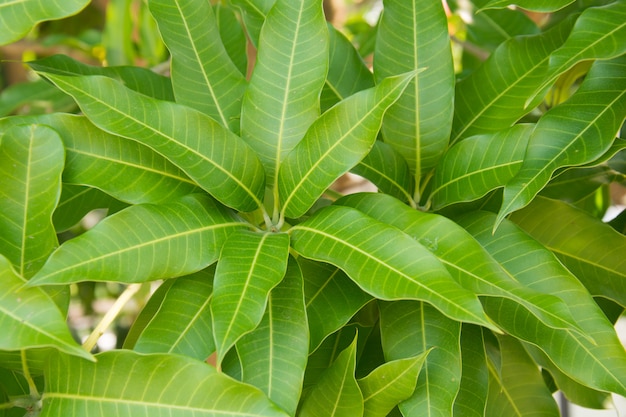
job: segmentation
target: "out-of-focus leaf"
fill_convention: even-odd
[[[615,178],[615,172],[610,169],[606,164],[593,167],[571,168],[567,168],[557,174],[555,174],[546,187],[541,190],[540,195],[547,198],[563,200],[569,203],[575,203],[588,197],[596,192],[599,188],[612,182]]]
[[[106,63],[111,66],[128,65],[134,62],[136,56],[136,52],[132,42],[133,22],[132,0],[108,0],[106,4],[106,23],[102,34]]]
[[[527,10],[542,13],[548,13],[557,11],[576,1],[574,0],[491,0],[481,9],[504,8],[514,5]]]

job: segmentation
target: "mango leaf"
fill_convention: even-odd
[[[530,138],[524,162],[515,177],[505,186],[502,206],[497,219],[497,224],[508,214],[527,205],[548,182],[554,171],[560,167],[586,164],[598,158],[609,149],[626,116],[626,56],[610,61],[597,61],[578,90],[569,100],[547,112],[539,121]]]
[[[60,200],[53,214],[52,219],[56,232],[59,233],[66,231],[76,225],[91,211],[97,209],[106,209],[108,214],[112,214],[128,206],[97,189],[69,184],[64,184],[62,188]]]
[[[304,400],[298,417],[351,417],[363,415],[364,410],[363,397],[355,377],[357,337],[355,336],[352,343],[340,353],[338,357],[322,376],[316,385]]]
[[[0,131],[7,129],[13,125],[25,123],[36,123],[52,127],[59,135],[65,147],[66,161],[63,173],[63,182],[67,184],[86,185],[97,188],[120,200],[131,203],[162,203],[200,190],[188,176],[165,158],[141,143],[106,133],[95,126],[86,117],[57,113],[46,115],[8,118],[0,120]]]
[[[212,333],[211,315],[209,306],[212,295],[213,279],[215,268],[212,266],[203,270],[187,276],[175,279],[171,285],[165,286],[165,293],[157,296],[160,302],[157,310],[139,334],[132,348],[136,351],[142,353],[176,353],[200,360],[206,360],[215,350]]]
[[[513,178],[522,165],[529,138],[535,125],[520,124],[497,132],[470,137],[451,147],[442,159],[435,172],[433,190],[429,193],[433,209],[438,210],[451,204],[475,200],[485,195],[496,188],[503,187],[509,180]]]
[[[135,10],[132,10],[132,0],[109,0],[107,4],[106,23],[103,30],[102,37],[102,41],[105,51],[105,58],[107,65],[115,66],[132,64],[137,56],[136,50],[131,40],[133,37],[134,28]]]
[[[417,0],[385,0],[384,5],[384,12],[378,26],[374,59],[374,72],[377,82],[387,77],[420,68],[426,69],[415,77],[395,104],[387,111],[382,127],[384,141],[388,143],[406,159],[410,170],[416,177],[416,188],[419,187],[421,176],[429,172],[436,164],[447,148],[452,120],[455,78],[446,16],[442,4],[437,2],[421,2]]]
[[[64,148],[58,133],[49,127],[32,124],[15,126],[5,131],[0,141],[0,253],[7,257],[21,276],[29,279],[39,270],[50,254],[58,245],[56,234],[52,221],[52,214],[59,199],[61,188],[61,175],[64,165]]]
[[[246,76],[248,68],[247,45],[247,41],[246,34],[237,15],[235,13],[234,9],[219,4],[215,4],[213,8],[221,39],[225,49],[232,62],[242,75]]]
[[[616,180],[615,172],[607,165],[601,165],[592,167],[581,167],[567,168],[560,170],[555,173],[550,181],[541,191],[538,197],[545,197],[551,199],[558,199],[572,204],[590,197],[596,193],[598,189]]]
[[[526,10],[542,13],[549,13],[557,11],[576,1],[574,0],[491,0],[486,5],[481,8],[481,10],[488,9],[505,8],[511,5],[514,5]]]
[[[45,80],[40,79],[32,82],[23,82],[15,83],[3,89],[0,93],[0,117],[4,117],[14,113],[18,114],[27,108],[29,114],[43,113],[53,111],[74,111],[76,107],[74,100],[70,97]]]
[[[626,249],[626,236],[616,232],[613,228],[585,212],[563,202],[537,197],[530,205],[513,216],[512,220],[557,256],[563,263],[585,286],[592,295],[609,298],[626,307],[626,260],[624,256]],[[545,222],[545,213],[550,213],[551,221]]]
[[[364,407],[364,417],[385,417],[398,404],[412,395],[415,389],[419,373],[426,358],[430,351],[428,351],[411,358],[401,359],[388,362],[380,366],[365,377],[357,381],[363,395]]]
[[[395,360],[427,354],[413,396],[399,405],[404,416],[449,416],[459,387],[461,376],[461,361],[460,342],[461,324],[449,319],[425,303],[408,301],[399,301],[380,304],[382,345],[387,360]]]
[[[259,38],[264,21],[265,23],[265,18],[276,1],[277,0],[231,0],[231,3],[240,9],[243,20],[250,40],[254,46],[258,47],[259,43]]]
[[[283,279],[288,264],[289,236],[283,233],[260,233],[244,230],[232,232],[224,243],[216,271],[211,309],[214,335],[218,364],[222,361],[227,351],[245,334],[255,329],[262,319],[270,290]]]
[[[77,13],[82,9],[89,4],[89,0],[66,0],[59,2],[55,1],[51,2],[46,0],[21,0],[19,1],[3,1],[0,5],[0,25],[3,29],[0,33],[0,45],[4,45],[15,41],[24,36],[38,23],[47,20],[54,20],[63,18]]]
[[[492,9],[486,10],[482,8],[486,1],[473,1],[472,3],[477,7],[482,9],[472,15],[473,20],[467,27],[467,39],[468,41],[489,51],[493,51],[498,45],[516,36],[525,35],[535,35],[541,32],[536,23],[532,21],[528,15],[519,9],[513,10],[508,8],[500,9]]]
[[[260,324],[254,331],[243,336],[236,345],[242,368],[242,381],[258,387],[274,402],[290,415],[295,415],[301,391],[309,349],[308,332],[303,289],[302,274],[295,259],[290,257],[284,279],[270,293],[266,311]]]
[[[319,97],[328,70],[328,35],[321,2],[306,0],[278,0],[276,5],[268,14],[260,36],[259,47],[256,64],[243,102],[241,123],[242,137],[258,154],[264,166],[268,184],[272,189],[277,190],[277,174],[282,161],[301,139],[311,124],[319,115]]]
[[[615,330],[581,283],[561,264],[553,254],[506,219],[493,235],[494,213],[474,212],[458,218],[454,220],[469,231],[506,270],[524,285],[536,290],[557,296],[567,303],[573,316],[584,331],[586,336],[565,330],[546,328],[538,323],[534,326],[525,325],[525,320],[516,317],[515,336],[540,347],[552,360],[556,366],[573,379],[584,385],[598,390],[626,394],[626,352],[617,337]],[[501,306],[493,299],[484,299],[485,310],[494,315],[500,314]],[[506,317],[501,318],[499,324],[506,323]],[[541,276],[542,280],[537,280],[536,276]]]
[[[78,282],[87,280],[98,281],[141,282],[190,274],[204,268],[217,260],[222,246],[228,235],[237,229],[244,228],[245,224],[238,221],[233,214],[206,195],[193,194],[167,204],[156,205],[146,204],[132,206],[104,219],[88,232],[66,242],[52,254],[44,266],[29,283],[37,285]]]
[[[141,142],[163,155],[180,168],[200,186],[226,205],[242,211],[251,211],[261,206],[261,198],[264,188],[263,168],[252,150],[234,134],[208,117],[190,108],[170,102],[155,100],[126,88],[114,80],[99,76],[76,76],[70,77],[49,74],[45,75],[60,88],[75,98],[88,118],[97,126],[107,132]]]
[[[46,371],[46,391],[43,396],[43,410],[40,417],[48,417],[62,415],[70,417],[85,415],[100,417],[115,415],[131,415],[135,417],[145,417],[159,415],[175,415],[179,417],[224,417],[236,415],[243,417],[287,417],[257,389],[236,381],[221,373],[216,372],[214,368],[200,361],[182,356],[161,354],[142,355],[131,351],[117,350],[97,355],[97,363],[92,363],[60,355],[52,359]]]
[[[400,96],[411,79],[415,76],[415,71],[404,75],[387,78],[376,87],[354,94],[329,110],[315,121],[302,140],[288,156],[282,164],[279,176],[280,201],[282,205],[284,216],[296,219],[305,213],[334,181],[361,161],[373,146],[385,112]]]
[[[243,75],[231,61],[222,43],[214,12],[210,3],[204,0],[149,0],[148,6],[158,24],[159,30],[171,54],[171,78],[177,102],[196,109],[233,131],[239,131],[239,116],[241,108],[241,99],[247,85]]]
[[[485,316],[478,300],[473,293],[461,287],[452,277],[440,261],[419,243],[410,236],[393,227],[376,220],[352,208],[337,206],[330,206],[319,211],[306,221],[290,229],[293,248],[304,257],[332,264],[340,268],[365,291],[377,298],[386,300],[409,299],[423,300],[432,304],[444,314],[455,319],[474,323],[497,329]]]
[[[338,330],[343,326],[364,306],[372,300],[371,296],[362,290],[340,269],[328,264],[308,260],[304,257],[297,260],[303,272],[307,319],[309,324],[310,340],[310,352],[315,351],[327,336]]]
[[[463,324],[461,331],[461,350],[462,370],[459,391],[455,399],[453,413],[454,417],[483,417],[488,393],[488,383],[489,377],[486,362],[486,354],[484,344],[482,329],[478,326]]]
[[[0,326],[3,330],[0,334],[0,350],[8,350],[13,351],[31,348],[52,347],[68,354],[91,360],[92,356],[75,343],[66,324],[65,318],[47,294],[39,288],[24,288],[25,280],[16,274],[9,261],[4,256],[0,255]]]

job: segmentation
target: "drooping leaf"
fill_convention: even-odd
[[[289,218],[297,218],[306,212],[334,181],[361,161],[373,146],[385,112],[398,98],[416,72],[412,72],[404,75],[387,78],[376,87],[358,93],[351,96],[332,108],[315,121],[302,140],[288,156],[283,163],[279,175],[280,199],[284,215]]]
[[[9,259],[21,277],[30,278],[39,270],[50,254],[58,245],[56,234],[52,221],[52,214],[58,202],[61,190],[61,175],[64,165],[64,148],[57,132],[48,127],[34,124],[13,126],[5,131],[0,141],[0,252]]]
[[[0,334],[0,350],[6,350],[13,351],[33,348],[52,347],[68,354],[78,356],[84,359],[92,359],[91,355],[75,343],[66,324],[65,318],[47,294],[39,288],[24,288],[25,280],[16,274],[10,263],[4,256],[0,255],[0,326],[3,330]]]
[[[505,186],[503,201],[498,217],[498,223],[508,214],[528,204],[547,183],[556,169],[565,166],[581,165],[597,159],[609,149],[626,116],[626,56],[610,61],[599,61],[595,63],[577,92],[566,102],[553,108],[540,119],[530,138],[523,164],[516,176]]]
[[[178,417],[224,417],[236,415],[243,417],[284,417],[288,416],[274,405],[256,388],[236,381],[203,362],[177,355],[154,354],[145,356],[131,351],[117,350],[97,355],[97,363],[92,363],[59,355],[50,361],[46,374],[47,384],[43,399],[43,410],[40,417],[64,416],[75,417],[86,415],[93,417],[105,417],[116,415],[139,417],[174,415]]]
[[[240,230],[231,234],[224,244],[216,271],[211,309],[218,364],[223,359],[227,351],[245,334],[255,329],[262,319],[270,290],[283,279],[288,264],[289,236],[283,233],[260,233],[244,230]]]
[[[244,211],[251,211],[261,206],[261,198],[264,188],[263,168],[254,153],[241,139],[207,116],[190,108],[169,102],[156,100],[132,91],[114,80],[99,76],[77,76],[69,77],[47,74],[46,77],[54,81],[57,86],[75,98],[88,118],[97,126],[107,132],[141,142],[163,155],[180,168],[200,186],[226,205]]]
[[[444,316],[427,304],[420,302],[399,301],[381,304],[381,329],[383,350],[388,361],[412,357],[422,354],[427,354],[413,396],[399,405],[404,416],[450,416],[455,398],[458,391],[461,377],[461,359],[460,344],[461,324]]]
[[[295,259],[290,257],[284,279],[270,292],[267,308],[261,323],[254,331],[243,336],[237,343],[237,352],[241,362],[243,381],[259,388],[274,402],[290,415],[295,415],[300,396],[309,349],[308,330],[303,289],[302,274]]]
[[[260,33],[266,16],[276,1],[277,0],[231,0],[231,3],[240,9],[247,31],[249,38],[254,46],[258,47]]]
[[[486,364],[486,356],[482,330],[479,326],[464,324],[461,330],[461,339],[460,337],[462,367],[459,391],[454,402],[453,415],[456,417],[483,417],[488,391],[488,383],[489,379],[488,370]]]
[[[549,13],[557,11],[576,1],[574,0],[491,0],[481,9],[501,8],[505,8],[511,5],[514,5],[527,10],[542,13]]]
[[[461,287],[450,275],[444,266],[425,248],[410,236],[393,227],[371,218],[352,208],[337,206],[330,206],[317,212],[314,216],[290,229],[293,248],[304,257],[332,264],[340,268],[365,291],[377,298],[387,300],[409,299],[424,300],[434,305],[444,314],[452,318],[495,328],[485,316],[478,300],[473,293]]]
[[[106,218],[87,232],[66,242],[52,254],[45,265],[30,282],[39,285],[76,282],[88,280],[95,281],[141,282],[190,274],[204,268],[217,260],[222,246],[228,235],[237,229],[246,228],[245,224],[237,220],[233,214],[206,195],[193,194],[167,204],[156,205],[148,204],[135,205]]]
[[[420,68],[425,68],[411,82],[397,102],[387,111],[382,127],[384,141],[388,143],[406,159],[410,170],[415,175],[417,188],[421,182],[419,178],[431,170],[445,151],[449,142],[453,108],[454,88],[455,78],[446,16],[442,4],[438,2],[423,2],[416,0],[385,0],[384,5],[384,13],[378,26],[374,59],[374,72],[377,82],[387,77]]]
[[[353,341],[346,349],[342,351],[334,362],[322,376],[315,386],[304,400],[299,413],[299,417],[351,417],[363,415],[364,409],[363,396],[355,377],[357,340],[355,336]]]
[[[171,54],[171,78],[177,102],[192,107],[209,116],[222,125],[235,132],[239,131],[239,117],[241,109],[241,99],[247,85],[243,75],[232,62],[223,45],[214,13],[210,3],[204,0],[149,0],[148,5],[158,24],[160,32]]]
[[[82,9],[89,4],[89,0],[68,0],[58,1],[36,0],[21,0],[17,1],[3,1],[0,5],[0,25],[3,29],[0,33],[0,45],[4,45],[17,40],[22,37],[38,23],[42,21],[60,19],[77,13]]]
[[[247,44],[246,34],[237,16],[232,8],[224,6],[220,4],[215,4],[213,8],[221,39],[225,49],[234,65],[240,71],[242,75],[246,76],[248,67]]]
[[[308,0],[277,0],[276,4],[270,11],[263,26],[260,37],[257,59],[251,79],[243,101],[241,127],[243,139],[257,152],[264,166],[268,184],[276,191],[278,170],[283,160],[302,138],[311,124],[319,115],[319,97],[328,70],[328,33],[321,2]]]

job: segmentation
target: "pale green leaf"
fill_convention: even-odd
[[[137,57],[137,53],[131,40],[133,36],[133,27],[135,15],[132,0],[108,0],[106,7],[106,23],[102,32],[102,38],[103,48],[105,52],[105,62],[110,66],[127,65],[132,64]]]
[[[276,1],[277,0],[231,0],[231,3],[240,9],[246,28],[250,40],[254,46],[258,47],[260,33],[266,16]]]
[[[626,236],[617,232],[607,224],[581,210],[560,201],[537,197],[529,206],[513,215],[512,220],[556,255],[563,263],[585,286],[592,295],[608,298],[626,306],[626,242]],[[547,223],[546,216],[548,212],[551,220]]]
[[[158,24],[160,32],[171,54],[171,78],[177,102],[196,109],[233,131],[238,132],[242,97],[246,87],[245,77],[233,64],[222,43],[215,15],[210,3],[205,0],[149,0],[148,5]]]
[[[156,205],[148,204],[135,205],[106,218],[87,232],[66,242],[52,254],[45,265],[30,282],[37,285],[42,284],[66,283],[90,280],[99,281],[140,282],[186,275],[204,268],[217,260],[222,246],[228,235],[234,231],[246,227],[229,211],[206,195],[193,194],[167,204]]]
[[[268,185],[276,191],[277,185],[277,174],[282,161],[301,139],[311,124],[320,114],[319,96],[324,83],[328,67],[328,32],[324,18],[321,2],[309,0],[278,0],[267,16],[260,37],[257,59],[243,103],[241,125],[242,137],[258,154],[264,166]]]
[[[87,416],[94,417],[126,416],[141,417],[159,417],[163,416],[192,417],[288,417],[255,388],[236,381],[203,362],[177,355],[156,354],[143,355],[130,351],[117,350],[97,355],[97,362],[93,363],[59,355],[50,361],[46,374],[47,385],[43,398],[43,410],[40,417],[64,416],[71,417]]]
[[[49,296],[39,288],[24,288],[25,280],[16,274],[8,260],[0,254],[0,326],[3,330],[0,334],[0,350],[8,350],[13,351],[32,348],[52,347],[70,355],[75,355],[85,359],[91,359],[91,355],[75,343],[66,324],[65,318]]]
[[[415,76],[415,71],[404,75],[387,78],[376,87],[354,94],[329,110],[316,120],[302,140],[283,162],[279,175],[280,199],[285,217],[297,218],[305,213],[334,181],[361,161],[373,146],[385,112],[400,96],[411,79]]]
[[[302,274],[295,259],[290,257],[284,279],[270,292],[267,308],[261,323],[254,331],[243,336],[237,343],[237,352],[241,362],[243,381],[259,388],[274,402],[290,415],[295,415],[302,388],[305,368],[307,363],[309,347],[307,320],[304,299]]]
[[[213,8],[221,39],[225,49],[236,68],[245,76],[248,70],[247,42],[246,33],[233,8],[217,3]]]
[[[429,172],[435,165],[446,149],[449,141],[452,120],[455,78],[448,29],[448,24],[442,3],[429,1],[408,0],[385,0],[384,5],[384,13],[378,26],[374,59],[374,72],[377,82],[387,77],[420,68],[424,68],[409,85],[395,104],[387,111],[382,127],[384,141],[394,147],[406,160],[419,186],[421,176]]]
[[[521,124],[497,132],[470,137],[452,146],[444,156],[436,169],[430,198],[433,209],[437,210],[454,203],[472,201],[484,196],[489,192],[504,185],[515,176],[522,165],[529,138],[535,126]]]
[[[404,416],[423,416],[442,417],[451,415],[454,401],[459,388],[461,378],[460,323],[451,320],[425,303],[406,301],[381,303],[381,324],[382,344],[386,360],[396,360],[428,353],[423,364],[413,396],[399,405]]]
[[[304,400],[298,417],[351,417],[363,415],[364,407],[364,400],[358,384],[355,378],[357,338],[354,337],[353,342],[346,349],[341,352],[337,358],[320,379]]]
[[[527,10],[542,13],[549,13],[557,11],[576,1],[574,0],[491,0],[481,9],[504,8],[514,5]]]
[[[99,76],[81,76],[67,77],[48,74],[47,78],[76,99],[87,117],[98,127],[110,133],[135,140],[149,146],[167,158],[179,167],[200,186],[226,205],[244,211],[251,211],[261,206],[261,199],[264,189],[263,167],[254,153],[240,138],[207,116],[188,107],[169,102],[156,100],[132,91],[111,79]]]
[[[396,405],[410,397],[414,392],[419,374],[426,357],[430,351],[428,351],[414,357],[390,361],[380,366],[365,377],[357,381],[362,392],[364,404],[364,417],[385,417]]]
[[[596,61],[577,92],[567,101],[547,112],[539,121],[529,140],[527,151],[521,168],[514,178],[505,186],[503,201],[498,217],[498,223],[508,214],[527,205],[548,182],[555,170],[561,167],[586,164],[602,156],[610,147],[626,116],[626,56],[610,61]]]
[[[479,326],[464,324],[461,330],[461,337],[460,341],[461,347],[462,374],[459,390],[454,402],[453,415],[456,417],[483,417],[488,391],[488,382],[489,378],[488,371],[486,364],[486,356],[483,338],[483,331]]]
[[[485,316],[481,306],[475,294],[463,288],[454,280],[445,267],[438,259],[412,237],[396,228],[376,220],[352,208],[337,206],[331,206],[319,211],[306,221],[290,229],[293,248],[304,257],[333,264],[346,272],[351,279],[367,292],[377,298],[386,300],[409,299],[423,300],[432,304],[444,314],[452,318],[495,328]]]
[[[240,230],[231,234],[224,243],[216,271],[211,309],[214,335],[219,364],[229,349],[245,334],[255,329],[262,319],[270,290],[283,279],[288,264],[289,236],[283,233],[261,233],[244,230]]]
[[[55,20],[70,16],[77,13],[82,9],[89,4],[88,0],[7,0],[0,2],[0,27],[4,28],[0,32],[0,45],[4,45],[15,41],[24,36],[38,23],[47,20]]]
[[[56,234],[52,221],[52,214],[58,202],[61,190],[61,175],[64,165],[64,153],[63,144],[57,132],[48,127],[34,124],[14,126],[5,131],[0,140],[0,252],[9,259],[20,275],[25,278],[30,278],[39,270],[50,254],[58,245]]]

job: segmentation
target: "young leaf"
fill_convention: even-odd
[[[355,336],[350,346],[340,353],[338,357],[323,375],[305,399],[299,413],[299,417],[351,417],[363,415],[364,410],[363,397],[358,384],[355,378],[357,337]]]
[[[261,322],[254,331],[243,336],[237,343],[237,352],[241,362],[243,381],[259,388],[274,402],[290,415],[295,415],[299,400],[309,351],[308,330],[304,300],[302,274],[295,259],[290,257],[284,279],[269,293],[267,309]]]
[[[0,350],[8,350],[12,351],[32,348],[47,347],[52,347],[68,354],[78,356],[84,359],[92,359],[91,355],[75,343],[66,324],[66,320],[48,295],[38,288],[24,288],[25,280],[17,275],[9,262],[4,256],[0,255],[0,326],[3,330],[0,334]]]
[[[496,329],[485,316],[479,301],[473,293],[461,287],[450,275],[444,266],[425,248],[410,236],[393,227],[378,221],[352,208],[337,206],[331,206],[317,212],[313,217],[291,229],[292,247],[304,257],[333,264],[346,272],[351,279],[367,292],[377,298],[387,300],[409,299],[422,300],[431,303],[444,314],[454,319],[479,324]]]
[[[277,0],[276,4],[269,13],[261,31],[257,61],[243,102],[241,126],[243,139],[257,152],[264,166],[268,184],[272,189],[276,190],[276,177],[282,161],[301,139],[311,124],[319,115],[319,97],[328,70],[328,33],[323,14],[321,2],[316,0]]]
[[[226,205],[244,211],[251,211],[261,206],[261,197],[264,191],[263,167],[254,153],[240,138],[207,116],[188,107],[169,102],[156,100],[130,90],[114,80],[99,76],[77,76],[69,77],[46,74],[57,86],[75,98],[88,118],[98,127],[110,133],[141,142],[163,155],[180,168],[200,186]]]
[[[224,244],[216,271],[211,309],[218,363],[220,363],[229,349],[245,334],[255,329],[262,319],[266,307],[269,291],[283,279],[287,267],[289,246],[289,235],[282,233],[262,233],[240,230],[231,234]]]
[[[64,165],[64,151],[63,144],[57,132],[46,126],[32,124],[12,127],[5,131],[0,143],[0,252],[9,259],[20,275],[25,278],[30,278],[40,269],[50,254],[58,245],[56,234],[52,221],[52,214],[59,199],[61,188],[61,175]]]
[[[210,3],[204,0],[149,0],[148,5],[158,24],[160,33],[171,54],[171,78],[177,102],[196,109],[233,131],[238,132],[242,97],[246,87],[246,82],[242,73],[235,67],[222,44],[216,19]]]
[[[61,415],[72,417],[87,415],[91,417],[106,417],[114,415],[124,415],[136,417],[150,417],[162,415],[182,417],[226,417],[235,415],[243,417],[287,417],[256,388],[240,383],[221,373],[216,372],[214,368],[200,361],[182,356],[161,354],[143,355],[131,351],[117,350],[97,355],[97,363],[92,363],[61,355],[51,360],[45,374],[47,382],[46,391],[43,396],[43,410],[40,417],[49,417]]]
[[[308,131],[302,140],[283,162],[279,175],[280,199],[285,217],[297,218],[304,214],[333,182],[363,159],[373,146],[385,112],[400,96],[411,79],[415,76],[415,71],[404,75],[387,78],[376,87],[358,93],[344,100],[318,118]]]
[[[206,195],[193,194],[168,204],[156,205],[146,204],[132,206],[105,219],[87,232],[64,243],[49,259],[44,266],[30,281],[33,285],[44,285],[76,282],[88,280],[97,281],[140,282],[186,275],[204,268],[217,260],[222,246],[229,234],[246,226],[235,218],[233,214]]]
[[[554,171],[560,167],[586,164],[598,158],[609,149],[626,116],[626,56],[610,61],[597,61],[576,93],[566,102],[552,109],[541,118],[531,136],[522,166],[514,178],[505,186],[502,206],[498,215],[497,224],[508,214],[527,205],[548,182]]]

